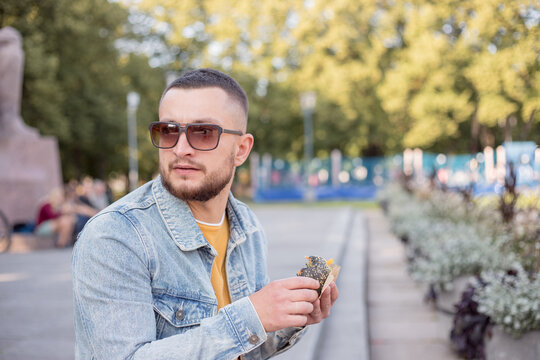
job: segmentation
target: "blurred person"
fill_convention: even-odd
[[[109,195],[107,191],[107,187],[105,182],[99,179],[94,179],[92,183],[92,190],[88,195],[88,199],[91,205],[95,208],[99,210],[103,209],[110,204],[110,200]]]
[[[318,299],[318,281],[305,277],[295,277],[269,282],[266,265],[267,240],[260,224],[250,209],[234,197],[230,191],[236,167],[244,163],[253,147],[253,136],[246,133],[248,106],[246,94],[237,82],[226,74],[210,69],[200,69],[185,73],[165,88],[159,107],[159,121],[150,125],[151,138],[159,153],[159,176],[111,205],[88,222],[75,246],[72,264],[77,359],[237,359],[266,359],[291,347],[306,329],[306,325],[318,323],[327,317],[338,296],[338,290],[334,282]]]
[[[92,203],[90,199],[93,195],[94,191],[94,183],[92,178],[86,175],[81,182],[76,186],[76,190],[77,198],[78,202],[97,209]]]
[[[85,186],[76,180],[71,180],[66,186],[66,201],[69,205],[71,211],[74,215],[75,221],[73,232],[73,241],[76,241],[78,235],[85,225],[88,220],[100,210],[92,206],[86,195]]]
[[[76,219],[74,215],[71,211],[71,207],[65,202],[64,191],[60,188],[56,188],[50,192],[45,202],[40,206],[36,222],[34,233],[39,236],[57,236],[56,247],[67,247],[71,242]]]

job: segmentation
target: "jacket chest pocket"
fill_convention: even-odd
[[[166,294],[154,294],[154,302],[153,306],[156,314],[156,334],[158,339],[182,333],[200,324],[202,320],[215,315],[217,307],[217,305],[199,300],[190,299],[184,297]]]

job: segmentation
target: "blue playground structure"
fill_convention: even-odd
[[[412,150],[408,149],[404,153],[383,157],[345,157],[335,149],[329,158],[315,158],[309,163],[273,158],[267,154],[260,156],[254,153],[250,162],[253,197],[255,202],[287,201],[368,200],[374,199],[378,189],[389,181],[397,179],[402,173],[425,179],[435,176],[439,182],[450,188],[472,188],[475,195],[490,193],[499,193],[508,164],[512,163],[516,172],[518,186],[540,187],[540,150],[534,142],[513,142],[504,144],[495,149],[487,148],[482,152],[475,154],[441,154],[425,153],[418,149]]]

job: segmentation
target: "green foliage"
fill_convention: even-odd
[[[538,4],[531,1],[470,1],[465,3],[448,0],[438,2],[424,1],[381,2],[363,1],[306,1],[284,2],[241,0],[232,5],[222,0],[167,2],[152,0],[143,0],[138,7],[171,26],[166,39],[178,52],[172,67],[214,66],[250,79],[244,84],[250,91],[252,128],[257,134],[257,150],[295,158],[302,156],[302,131],[298,97],[302,91],[314,90],[319,94],[314,123],[316,152],[326,154],[335,146],[348,155],[373,155],[398,151],[406,147],[420,147],[432,151],[468,151],[475,144],[492,145],[510,136],[538,141],[540,136],[533,130],[539,127],[538,41]],[[256,95],[254,83],[264,84],[264,95]],[[512,133],[503,135],[505,121],[510,121]],[[288,127],[285,133],[276,127]]]
[[[517,338],[530,331],[540,330],[540,273],[535,273],[533,277],[518,264],[510,271],[487,271],[482,274],[482,283],[475,284],[476,290],[475,300],[479,303],[478,311],[488,315],[493,323],[501,326],[506,332],[511,334]]]
[[[131,89],[140,91],[143,98],[140,110],[146,121],[140,127],[142,136],[148,122],[154,118],[161,89],[165,86],[162,71],[149,69],[147,59],[133,56],[122,59],[114,43],[122,34],[122,25],[127,22],[128,11],[118,4],[104,0],[21,0],[7,0],[0,5],[0,26],[13,26],[23,35],[23,47],[25,54],[25,66],[22,105],[22,116],[26,123],[39,129],[41,134],[56,136],[59,141],[64,179],[69,179],[89,175],[104,178],[112,171],[127,172],[127,154],[126,93]],[[144,160],[141,165],[143,175],[149,176],[155,170]],[[144,141],[140,141],[142,153],[148,153]]]
[[[302,113],[298,99],[303,91],[316,91],[317,101],[313,119],[315,155],[327,156],[333,148],[349,156],[383,155],[401,151],[406,147],[419,147],[432,152],[464,152],[486,145],[495,146],[508,139],[540,141],[540,22],[538,2],[532,0],[410,1],[302,1],[238,0],[233,3],[222,0],[122,0],[5,0],[0,5],[0,26],[12,25],[23,34],[26,59],[22,112],[25,121],[45,134],[56,135],[60,141],[64,176],[68,178],[87,174],[103,177],[112,172],[127,172],[127,154],[125,99],[127,91],[134,90],[141,94],[139,113],[139,154],[141,177],[146,180],[156,172],[156,153],[147,140],[146,125],[155,118],[166,71],[208,66],[220,69],[236,77],[247,91],[251,103],[249,130],[256,136],[255,151],[295,160],[303,157],[304,146]],[[146,45],[143,54],[119,47],[118,39]]]

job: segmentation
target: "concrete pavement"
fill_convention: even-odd
[[[389,360],[398,359],[402,360],[425,359],[450,360],[459,359],[450,349],[449,335],[452,320],[450,316],[434,311],[422,302],[426,289],[411,280],[406,271],[406,258],[403,245],[390,231],[388,223],[381,211],[371,211],[366,213],[369,235],[368,266],[368,307],[371,360]]]
[[[73,316],[70,269],[71,249],[51,249],[19,254],[0,254],[0,360],[56,360],[73,359],[74,349]],[[351,256],[345,256],[349,242],[362,251],[366,239],[363,235],[355,236],[358,240],[350,241],[352,233],[363,234],[363,216],[346,207],[306,207],[274,205],[266,206],[256,205],[254,209],[266,230],[269,240],[269,273],[272,280],[293,276],[305,263],[304,256],[319,255],[334,259],[343,265],[351,263]],[[319,325],[312,326],[305,337],[295,347],[275,358],[302,360],[322,358],[322,354],[333,353],[328,347],[335,347],[354,333],[355,337],[340,351],[351,350],[350,356],[344,353],[341,358],[354,358],[363,351],[364,344],[355,338],[366,336],[364,317],[361,312],[357,314],[356,296],[363,289],[363,285],[356,286],[356,280],[363,277],[362,273],[354,274],[356,266],[364,267],[360,264],[343,266],[338,283],[342,291],[331,318]],[[357,324],[350,321],[345,328],[340,324],[352,319],[350,313],[359,319]]]
[[[281,360],[350,359],[368,360],[413,359],[458,359],[450,350],[447,338],[451,319],[442,314],[434,313],[422,303],[424,289],[413,282],[407,275],[403,246],[389,231],[388,224],[380,211],[361,211],[346,207],[255,205],[254,209],[267,233],[269,241],[269,272],[272,280],[293,276],[305,262],[304,256],[319,255],[334,259],[342,268],[338,282],[340,297],[332,310],[332,315],[321,324],[312,326],[304,338],[290,350],[274,358]],[[70,269],[71,249],[51,249],[22,254],[0,254],[0,360],[64,360],[73,359],[74,350],[73,315]]]
[[[366,225],[366,219],[363,213],[353,212],[351,218],[351,222],[345,239],[346,243],[342,247],[342,254],[338,257],[342,269],[337,282],[340,292],[339,298],[332,309],[331,316],[324,321],[321,341],[313,359],[346,359],[369,360],[368,330],[366,298],[367,246],[368,239]]]
[[[318,255],[334,259],[336,263],[342,266],[337,283],[340,290],[340,297],[334,306],[330,317],[320,324],[312,325],[302,340],[289,350],[275,357],[280,360],[356,359],[368,360],[367,329],[365,299],[365,273],[367,240],[364,216],[348,207],[340,208],[324,207],[282,209],[279,214],[272,215],[274,210],[270,208],[254,208],[267,232],[269,243],[269,260],[270,276],[272,280],[293,276],[305,263],[304,256]],[[280,219],[279,223],[270,223],[276,215]]]
[[[53,249],[20,254],[0,254],[0,360],[28,360],[32,359],[49,360],[68,360],[74,358],[73,306],[72,301],[70,266],[71,249]]]

